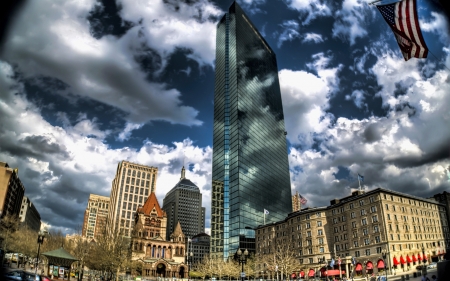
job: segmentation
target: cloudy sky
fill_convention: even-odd
[[[88,197],[92,193],[109,196],[117,164],[122,160],[158,167],[157,196],[161,204],[165,194],[178,182],[183,162],[189,169],[185,175],[200,187],[207,212],[206,227],[210,227],[210,205],[215,44],[215,25],[231,4],[230,0],[126,0],[109,1],[81,0],[64,1],[43,0],[24,2],[13,16],[0,45],[0,160],[20,169],[19,175],[26,188],[25,194],[35,203],[45,224],[69,234],[80,228]],[[428,58],[404,61],[392,33],[376,8],[363,0],[240,0],[240,4],[276,53],[288,136],[292,192],[297,191],[308,199],[308,206],[327,206],[331,199],[348,195],[351,190],[358,187],[357,174],[363,175],[366,190],[381,187],[425,197],[450,189],[450,51],[449,22],[435,1],[418,0],[418,12],[423,35],[431,53]]]

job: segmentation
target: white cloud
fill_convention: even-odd
[[[17,71],[28,77],[51,77],[59,80],[68,85],[68,90],[57,92],[69,99],[74,96],[87,97],[119,109],[128,114],[127,121],[140,124],[156,120],[187,125],[200,125],[204,122],[197,119],[198,111],[192,107],[183,105],[180,99],[182,93],[166,84],[148,82],[146,73],[141,70],[136,58],[143,54],[151,57],[146,48],[142,49],[143,44],[155,50],[162,59],[161,68],[168,57],[178,48],[190,49],[189,57],[195,60],[201,65],[213,65],[215,42],[215,23],[204,18],[217,15],[221,12],[212,5],[202,1],[194,5],[181,4],[180,10],[176,12],[172,6],[161,1],[153,3],[151,7],[146,4],[138,5],[134,2],[124,2],[122,13],[125,18],[130,20],[143,19],[142,25],[137,24],[121,37],[105,36],[98,40],[91,36],[89,23],[86,18],[95,5],[95,1],[75,1],[67,2],[39,1],[26,3],[12,26],[4,46],[2,55],[4,59],[18,66]],[[199,20],[198,14],[204,15]]]
[[[317,150],[305,147],[291,149],[289,156],[292,186],[299,191],[314,205],[328,205],[328,198],[338,198],[350,193],[350,189],[359,187],[356,178],[357,173],[364,175],[366,188],[371,189],[381,187],[419,196],[427,197],[450,188],[447,169],[450,165],[449,155],[450,131],[448,125],[450,114],[448,107],[450,103],[450,71],[436,69],[431,77],[420,75],[424,64],[420,64],[415,60],[404,62],[402,57],[395,57],[391,50],[386,53],[377,56],[377,61],[371,71],[375,76],[381,89],[378,93],[382,99],[388,113],[385,117],[372,117],[360,120],[340,117],[325,130],[318,126],[309,128],[313,133],[321,135]],[[349,177],[338,180],[335,174],[338,168],[349,173]],[[398,85],[403,85],[410,89],[403,94],[396,96],[395,90]],[[316,116],[315,122],[322,120]],[[320,60],[313,65],[320,65]],[[355,94],[353,98],[357,98],[359,94]]]
[[[281,25],[283,29],[282,33],[280,35],[277,43],[277,47],[280,48],[285,41],[291,41],[297,38],[301,37],[299,31],[299,24],[294,20],[290,20],[288,21],[284,21]]]
[[[307,25],[316,18],[321,17],[331,16],[332,10],[330,9],[331,5],[327,1],[315,0],[286,0],[287,4],[289,8],[297,10],[300,14],[300,18],[303,20],[302,24]]]
[[[350,41],[350,45],[355,44],[357,38],[360,37],[360,38],[365,37],[368,33],[366,28],[368,24],[374,16],[374,11],[371,11],[370,8],[365,1],[361,0],[344,0],[342,5],[342,9],[336,12],[335,21],[333,27],[333,37],[337,37],[347,41]]]
[[[127,122],[125,127],[123,131],[119,134],[118,139],[118,140],[123,142],[124,140],[128,140],[130,137],[133,130],[141,129],[140,128],[144,125],[142,124],[137,124],[129,123]]]
[[[26,189],[25,193],[34,203],[46,225],[54,229],[73,233],[82,223],[83,215],[87,200],[90,193],[109,196],[117,165],[122,159],[159,168],[156,193],[161,205],[164,195],[178,182],[183,161],[194,164],[193,171],[187,171],[187,177],[198,186],[203,194],[203,205],[207,210],[207,222],[209,226],[210,202],[210,185],[212,149],[208,147],[198,147],[189,139],[169,146],[146,141],[140,148],[134,149],[126,147],[120,148],[112,148],[104,140],[109,135],[109,131],[101,131],[94,120],[87,119],[86,114],[80,114],[75,124],[71,125],[63,112],[58,119],[63,122],[63,127],[55,126],[44,120],[39,109],[25,97],[21,84],[12,79],[13,71],[9,64],[0,61],[0,89],[2,89],[2,98],[0,102],[0,120],[7,120],[0,129],[0,138],[2,142],[0,149],[0,159],[19,169],[19,175]],[[127,124],[125,131],[135,128],[137,124]]]
[[[365,92],[362,90],[354,90],[351,95],[347,95],[345,96],[346,100],[353,100],[354,104],[359,108],[367,107],[367,105],[368,104],[364,103],[365,97]]]
[[[282,96],[285,115],[285,122],[289,141],[294,144],[300,144],[306,147],[310,147],[314,142],[314,137],[318,134],[325,132],[331,124],[334,117],[326,112],[329,107],[329,100],[332,94],[339,83],[337,75],[341,67],[331,68],[327,68],[331,59],[322,53],[313,56],[314,61],[308,66],[318,74],[316,75],[303,71],[295,71],[283,69],[279,73],[280,85]]]
[[[322,35],[315,33],[306,33],[302,41],[303,43],[308,42],[320,43],[324,42]]]
[[[449,35],[449,23],[444,15],[440,13],[435,12],[431,12],[432,19],[428,22],[426,18],[421,18],[419,23],[422,31],[427,32],[432,32],[438,35],[439,35],[441,41],[444,45],[448,45],[450,40]]]

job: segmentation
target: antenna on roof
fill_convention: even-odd
[[[183,166],[181,172],[181,176],[180,180],[181,180],[185,179],[185,167],[184,169],[185,161],[185,153],[183,156]]]

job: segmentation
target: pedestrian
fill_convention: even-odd
[[[437,275],[432,275],[432,281],[437,281],[438,280],[436,276]]]
[[[430,281],[430,280],[427,276],[426,274],[423,274],[421,281]]]

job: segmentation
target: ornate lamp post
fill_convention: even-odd
[[[38,250],[37,254],[35,270],[35,274],[37,274],[38,267],[39,263],[40,247],[41,245],[44,241],[45,237],[45,233],[43,232],[39,232],[37,241],[38,245]]]
[[[244,269],[244,265],[246,264],[247,257],[249,253],[248,252],[246,248],[244,252],[243,253],[239,247],[237,253],[239,264],[242,264],[241,279],[243,281],[244,281],[245,275]]]
[[[386,263],[387,253],[387,249],[385,248],[383,249],[382,250],[382,255],[384,264],[385,276],[386,281],[387,281],[387,267]]]
[[[422,259],[423,257],[422,262],[423,262],[422,271],[422,275],[426,275],[427,274],[427,270],[425,265],[426,263],[425,256],[425,252],[423,244],[422,247]]]
[[[186,262],[188,270],[187,274],[188,276],[188,281],[190,277],[189,273],[190,275],[190,268],[192,263],[193,253],[187,251],[186,254]]]

